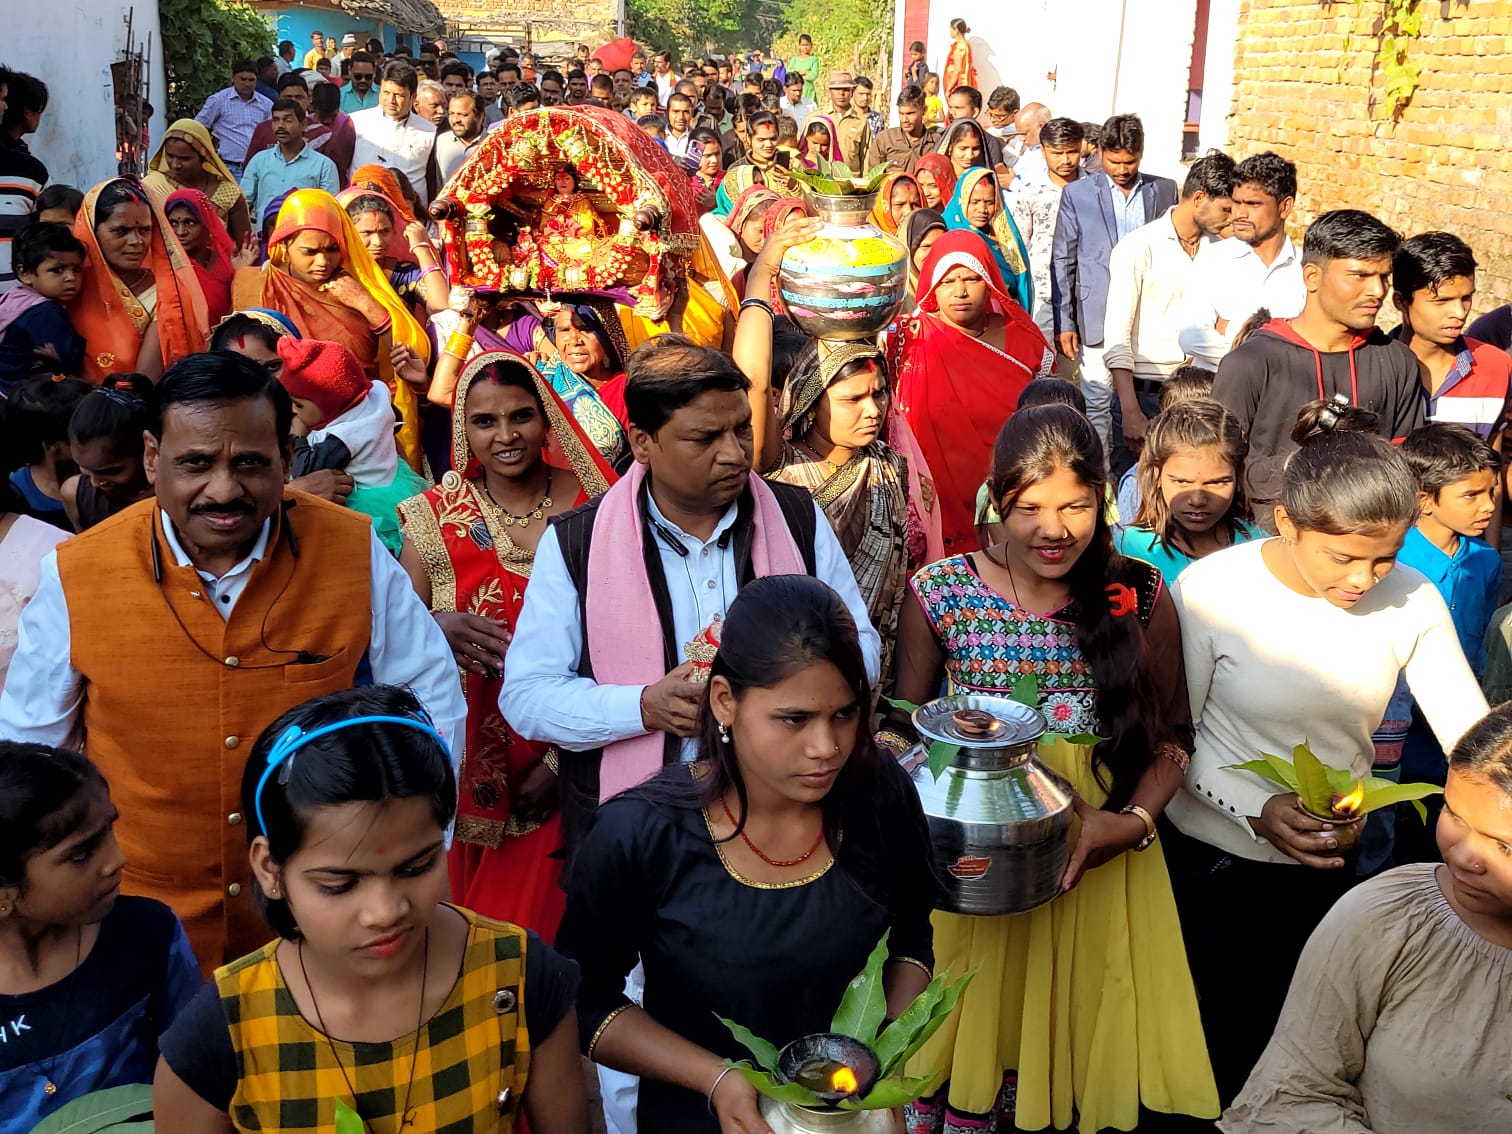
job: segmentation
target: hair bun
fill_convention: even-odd
[[[1339,433],[1376,433],[1380,417],[1373,412],[1355,405],[1342,393],[1335,393],[1330,399],[1309,402],[1301,408],[1290,435],[1294,443],[1300,446],[1317,439]]]

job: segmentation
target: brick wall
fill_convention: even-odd
[[[1292,221],[1295,240],[1314,216],[1337,207],[1367,208],[1406,235],[1438,229],[1456,232],[1474,248],[1480,265],[1476,311],[1481,312],[1512,299],[1512,84],[1512,0],[1422,0],[1423,33],[1408,49],[1423,71],[1416,93],[1396,124],[1381,107],[1369,110],[1373,95],[1379,102],[1382,79],[1372,68],[1377,43],[1367,16],[1379,11],[1379,4],[1304,0],[1244,0],[1239,21],[1228,151],[1239,159],[1269,148],[1298,165],[1299,197]]]

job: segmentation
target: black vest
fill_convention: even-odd
[[[565,756],[560,762],[560,776],[563,841],[569,871],[574,850],[590,828],[598,803],[602,749]],[[588,560],[600,498],[552,520],[567,570],[577,591],[582,642],[579,676],[593,678],[587,643],[586,602]],[[679,648],[673,623],[671,599],[662,568],[657,536],[650,523],[647,502],[648,487],[643,485],[638,506],[642,527],[643,563],[663,636],[665,671],[670,672],[678,663]],[[814,575],[817,516],[813,496],[805,489],[775,482],[766,482],[778,503],[808,573]],[[752,561],[755,500],[748,489],[738,500],[736,520],[729,532],[736,559],[737,588],[743,587],[756,578]],[[681,738],[667,734],[664,743],[664,764],[678,763]]]

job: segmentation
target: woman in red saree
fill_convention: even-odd
[[[96,186],[86,196],[73,224],[73,233],[87,248],[79,292],[68,310],[74,330],[86,341],[82,378],[98,386],[112,372],[140,372],[155,381],[180,357],[206,349],[209,324],[204,295],[191,263],[162,213],[138,181],[116,178]]]
[[[506,640],[522,605],[536,547],[549,519],[605,492],[616,478],[550,384],[521,357],[502,351],[481,354],[468,364],[458,382],[453,411],[453,466],[439,485],[398,506],[405,539],[399,559],[453,646],[468,706],[455,841],[449,860],[453,896],[458,903],[490,917],[534,929],[547,940],[553,939],[566,899],[557,882],[562,863],[552,855],[561,845],[554,748],[520,738],[501,717],[498,705]],[[497,454],[518,451],[509,461]]]
[[[970,29],[963,18],[951,19],[949,27],[951,42],[944,69],[941,96],[948,101],[949,95],[959,87],[966,86],[977,88],[978,84],[969,39]]]
[[[291,193],[280,210],[270,241],[268,262],[260,269],[238,270],[233,287],[234,309],[258,307],[281,312],[294,321],[302,338],[336,342],[353,352],[370,378],[386,382],[403,420],[399,435],[400,454],[415,470],[424,472],[416,382],[423,389],[431,350],[427,336],[367,249],[344,209],[329,193],[304,188]],[[402,363],[407,364],[403,376],[395,370]]]
[[[192,263],[205,298],[210,327],[214,327],[231,313],[231,290],[237,267],[249,267],[256,263],[256,247],[248,246],[239,254],[228,230],[208,197],[198,189],[180,189],[169,195],[163,206],[163,213]]]
[[[920,157],[915,161],[913,172],[921,193],[922,207],[943,211],[954,195],[956,180],[954,168],[948,157],[940,153],[931,152]]]
[[[993,256],[980,234],[960,230],[943,233],[935,242],[921,272],[917,311],[899,321],[888,342],[890,369],[897,378],[897,408],[908,423],[934,475],[941,506],[945,552],[949,555],[977,550],[974,508],[977,492],[988,473],[996,436],[1029,381],[1049,375],[1055,356],[1039,329],[1006,291]]]

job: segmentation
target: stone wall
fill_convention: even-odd
[[[1409,56],[1423,68],[1417,90],[1396,123],[1382,104],[1383,82],[1374,58],[1379,44],[1371,23],[1382,5],[1312,0],[1244,0],[1238,27],[1232,112],[1228,123],[1229,152],[1240,158],[1269,148],[1297,163],[1299,188],[1293,235],[1297,240],[1310,219],[1335,207],[1369,209],[1405,235],[1438,229],[1456,232],[1474,248],[1479,264],[1477,313],[1512,299],[1512,107],[1512,0],[1419,0],[1424,17],[1422,35],[1409,43]]]

